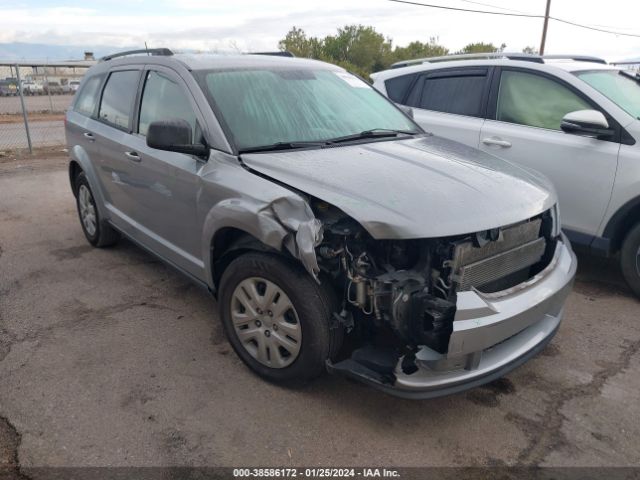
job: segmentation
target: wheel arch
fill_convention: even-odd
[[[105,204],[105,199],[94,167],[85,149],[78,145],[70,149],[69,174],[69,178],[74,196],[78,196],[75,186],[75,178],[80,173],[84,173],[91,188],[92,192],[99,214],[103,219],[108,220],[110,216]]]
[[[231,262],[243,254],[252,251],[273,253],[293,260],[293,258],[286,249],[278,249],[271,246],[267,245],[247,231],[237,227],[227,226],[216,231],[211,240],[210,245],[210,264],[212,287],[213,294],[217,296],[218,289],[220,280],[225,270]]]
[[[76,179],[79,173],[83,172],[82,168],[76,160],[73,159],[69,161],[68,170],[69,178],[71,189],[76,198],[78,193],[75,183],[76,183]]]
[[[629,201],[625,204],[611,217],[606,226],[603,233],[603,237],[611,240],[611,251],[615,252],[619,251],[625,238],[628,233],[640,220],[640,195]]]

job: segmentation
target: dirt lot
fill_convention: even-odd
[[[491,385],[451,397],[426,401],[403,401],[337,377],[327,376],[303,389],[289,390],[264,383],[247,370],[227,345],[217,318],[215,301],[180,275],[126,241],[105,251],[89,248],[78,223],[63,158],[53,157],[31,159],[6,157],[0,163],[0,462],[25,466],[174,465],[356,465],[435,466],[466,465],[640,466],[640,400],[640,302],[629,294],[614,265],[581,255],[578,279],[559,333],[547,349],[531,362]]]

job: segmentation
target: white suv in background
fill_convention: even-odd
[[[426,130],[497,155],[505,159],[542,172],[552,180],[559,194],[563,228],[575,245],[596,254],[611,256],[619,253],[623,274],[635,294],[640,294],[640,75],[612,67],[596,57],[572,56],[544,56],[501,53],[442,57],[399,62],[389,70],[373,74],[374,87],[398,104],[412,107],[415,120]]]

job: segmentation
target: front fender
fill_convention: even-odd
[[[212,207],[205,218],[202,237],[203,255],[208,283],[212,288],[214,284],[212,268],[212,241],[216,233],[225,228],[234,228],[245,232],[266,245],[279,251],[284,247],[303,264],[309,273],[317,279],[319,269],[314,249],[322,239],[322,225],[315,217],[311,209],[305,200],[292,193],[291,195],[281,196],[267,203],[245,198],[233,198],[223,200]]]
[[[264,204],[258,204],[250,200],[234,198],[224,200],[213,206],[206,216],[203,224],[202,241],[203,250],[202,255],[205,266],[207,282],[211,288],[214,284],[212,266],[212,242],[215,234],[225,228],[234,228],[243,231],[269,246],[280,251],[282,247],[283,240],[287,233],[286,229],[275,220],[268,215],[260,214],[260,211],[264,208]]]

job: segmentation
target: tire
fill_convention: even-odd
[[[335,293],[324,282],[321,286],[296,262],[275,254],[252,252],[241,255],[230,263],[223,273],[220,283],[219,308],[226,336],[236,353],[251,370],[268,381],[292,385],[303,383],[321,375],[326,369],[326,361],[336,355],[342,343],[344,333],[342,328],[330,328],[330,319],[337,306]],[[254,294],[264,292],[262,297],[255,295],[253,301],[248,301],[245,292],[251,291],[251,286],[255,287]],[[280,291],[272,295],[273,303],[266,300],[274,287]],[[254,308],[254,312],[242,306],[244,304]],[[285,311],[287,300],[292,307]],[[240,296],[248,303],[239,301]]]
[[[75,179],[76,199],[77,210],[81,226],[85,236],[91,245],[101,248],[115,244],[119,238],[119,234],[106,222],[101,219],[97,208],[95,202],[91,188],[84,173],[80,172]]]
[[[622,246],[620,259],[621,263],[621,268],[626,281],[635,294],[640,298],[640,222],[631,229],[625,238]]]

